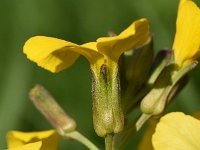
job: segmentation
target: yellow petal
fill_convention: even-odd
[[[179,0],[179,6],[183,4],[185,2],[189,0]]]
[[[25,146],[21,146],[17,148],[12,148],[7,150],[41,150],[42,144],[42,142],[40,141],[38,142],[36,142],[24,145]]]
[[[55,150],[57,149],[58,141],[59,136],[55,130],[47,130],[49,131],[35,132],[26,132],[12,131],[8,132],[7,137],[8,148],[16,148],[22,146],[26,144],[35,142],[42,141],[42,146],[41,150]]]
[[[96,47],[96,43],[94,42],[88,43],[81,46],[73,43],[55,38],[48,37],[42,36],[36,36],[31,38],[25,43],[24,48],[24,52],[30,60],[34,61],[35,62],[40,66],[54,73],[56,73],[65,69],[71,66],[79,56],[81,54],[85,56],[90,62],[92,64],[100,57],[102,57],[102,55],[98,53],[95,47]]]
[[[200,10],[196,4],[193,1],[189,0],[181,0],[179,6],[178,14],[176,24],[176,33],[174,42],[173,47],[175,55],[175,62],[180,66],[189,63],[194,60],[198,58],[200,55]]]
[[[88,59],[89,61],[90,59],[90,63],[93,69],[95,69],[92,71],[95,71],[96,70],[99,74],[98,70],[99,72],[100,67],[104,62],[104,58],[103,54],[99,53],[97,49],[97,43],[95,42],[88,42],[90,43],[86,43],[82,45],[81,46],[80,50],[79,48],[80,52],[82,47],[82,50],[83,48],[87,50],[88,50],[89,48],[90,52],[91,53],[85,53],[85,55]],[[84,52],[84,51],[82,52],[83,54]],[[90,50],[95,50],[93,51]]]
[[[160,122],[157,124],[156,131],[153,136],[152,139],[153,146],[155,150],[195,150],[200,149],[200,141],[199,143],[200,135],[200,121],[188,115],[186,115],[180,112],[174,112],[168,114],[161,118]]]
[[[145,19],[141,19],[132,23],[127,29],[122,32],[117,36],[111,37],[104,37],[97,39],[97,46],[98,50],[112,59],[116,61],[117,61],[119,57],[123,52],[140,46],[144,44],[149,38],[149,25],[147,20]]]

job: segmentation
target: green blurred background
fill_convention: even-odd
[[[1,0],[0,3],[0,60],[0,135],[0,150],[6,148],[6,143],[5,136],[7,131],[12,130],[30,131],[52,129],[46,120],[35,108],[28,98],[28,91],[35,83],[40,83],[46,87],[70,115],[76,119],[78,126],[78,130],[98,145],[103,150],[103,139],[97,137],[93,129],[92,123],[91,98],[91,83],[89,65],[86,59],[82,57],[70,68],[58,74],[53,74],[36,66],[36,65],[28,60],[22,52],[24,42],[30,37],[37,35],[42,35],[55,37],[68,40],[79,44],[95,40],[99,37],[107,35],[107,31],[111,30],[118,33],[124,29],[135,20],[144,17],[148,18],[151,26],[151,30],[154,34],[155,44],[154,46],[156,51],[162,48],[172,47],[173,38],[175,31],[175,23],[178,0],[11,0]],[[188,85],[184,90],[169,107],[168,111],[183,111],[187,113],[191,113],[200,109],[200,104],[198,101],[200,96],[199,87],[200,81],[198,77],[200,73],[200,68],[198,67],[192,72],[192,78]],[[66,142],[61,141],[60,149],[87,149],[79,143],[72,141]],[[131,142],[129,147],[135,145],[136,142]],[[137,141],[140,139],[132,139]]]

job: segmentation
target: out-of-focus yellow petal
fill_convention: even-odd
[[[141,140],[140,141],[138,148],[138,150],[154,150],[152,144],[151,140],[152,136],[155,131],[156,123],[157,125],[157,120],[156,120],[152,118],[152,120],[151,118],[148,122],[148,127],[145,131]]]
[[[147,20],[145,19],[141,19],[132,23],[127,29],[122,32],[117,36],[111,37],[104,37],[97,39],[97,46],[98,50],[109,57],[115,61],[117,61],[119,57],[123,52],[140,46],[144,44],[149,38],[149,24]]]
[[[188,1],[188,0],[179,0],[179,6],[182,5],[184,2]],[[189,0],[190,1],[190,0]]]
[[[200,121],[188,115],[186,115],[180,112],[174,112],[168,114],[161,118],[159,123],[157,124],[155,133],[154,134],[152,138],[152,140],[153,146],[155,150],[195,150],[200,149],[200,141],[199,143],[200,135]]]
[[[41,150],[42,144],[42,142],[40,141],[38,142],[36,142],[24,145],[17,148],[12,148],[7,150]]]
[[[180,0],[176,24],[176,33],[174,42],[173,47],[175,55],[175,63],[176,63],[180,66],[189,63],[194,60],[198,58],[200,55],[200,10],[196,4],[191,0]]]
[[[42,36],[36,36],[31,38],[25,43],[25,44],[23,49],[25,54],[26,54],[29,59],[35,62],[40,66],[54,73],[56,73],[65,69],[71,66],[79,56],[80,54],[85,56],[89,61],[92,64],[102,56],[98,53],[95,47],[96,47],[96,42],[93,42],[85,44],[81,46],[70,42],[55,38]]]
[[[26,132],[12,131],[8,132],[7,137],[8,148],[17,148],[26,144],[35,142],[42,141],[42,146],[41,150],[55,150],[57,149],[59,136],[57,132],[54,130],[47,130],[49,131],[35,132]]]

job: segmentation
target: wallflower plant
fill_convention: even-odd
[[[23,50],[29,60],[35,62],[39,66],[53,73],[57,73],[68,68],[77,60],[80,55],[84,56],[88,60],[92,74],[93,123],[96,133],[101,137],[105,138],[105,146],[106,150],[121,149],[127,144],[128,139],[141,128],[146,121],[153,116],[161,115],[167,106],[186,84],[187,77],[191,70],[197,66],[197,59],[200,55],[200,11],[197,5],[191,0],[180,0],[176,24],[176,33],[172,50],[160,51],[154,60],[153,56],[152,37],[149,30],[149,23],[145,18],[134,21],[131,25],[118,35],[107,37],[98,38],[95,42],[91,42],[80,45],[67,41],[55,38],[43,36],[36,36],[27,40],[24,46]],[[56,149],[58,137],[70,138],[74,139],[84,144],[90,149],[98,149],[94,144],[76,130],[76,124],[75,120],[68,116],[50,95],[42,88],[37,86],[31,90],[30,98],[38,109],[52,125],[56,130],[44,132],[45,133],[55,133],[56,137],[53,141],[49,143],[50,136],[39,132],[27,133],[23,133],[15,131],[8,132],[8,145],[10,149],[27,149],[41,150],[46,149],[50,150]],[[173,123],[175,117],[180,117],[180,123],[183,118],[183,124],[188,125],[192,128],[199,130],[199,122],[190,118],[185,120],[185,115],[178,113],[172,113],[163,117],[157,127],[153,139],[153,145],[156,150],[161,150],[163,146],[167,149],[173,149],[177,141],[169,142],[173,135],[165,130],[171,130],[173,126],[168,127],[168,123]],[[135,111],[138,107],[140,108],[139,119],[129,117],[130,113]],[[178,142],[181,148],[184,145],[180,138]]]

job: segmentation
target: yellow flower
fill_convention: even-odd
[[[119,79],[118,68],[118,59],[122,53],[131,49],[141,46],[148,41],[149,37],[149,27],[147,19],[141,19],[134,22],[126,29],[117,36],[111,37],[106,37],[98,38],[95,42],[91,42],[81,45],[75,44],[71,42],[49,37],[41,36],[32,37],[25,43],[24,48],[24,52],[30,60],[34,61],[40,66],[54,73],[61,71],[71,66],[80,55],[85,56],[88,60],[92,71],[93,79],[92,85],[93,99],[93,120],[94,126],[96,133],[100,136],[104,136],[107,134],[115,133],[119,133],[123,129],[124,123],[124,118],[121,103]]]
[[[200,135],[200,120],[196,119],[192,116],[186,115],[180,112],[174,112],[166,115],[161,118],[159,123],[157,124],[155,133],[152,137],[152,143],[155,150],[199,150],[200,148],[200,141],[199,143]]]
[[[174,42],[173,47],[175,55],[175,63],[177,63],[180,67],[186,64],[190,63],[196,59],[200,56],[200,10],[198,6],[191,0],[180,0],[179,8],[177,17],[176,28],[176,33]]]
[[[9,150],[48,150],[55,150],[57,149],[58,141],[59,136],[55,130],[47,130],[49,131],[35,132],[27,132],[11,131],[7,133],[7,141]]]

